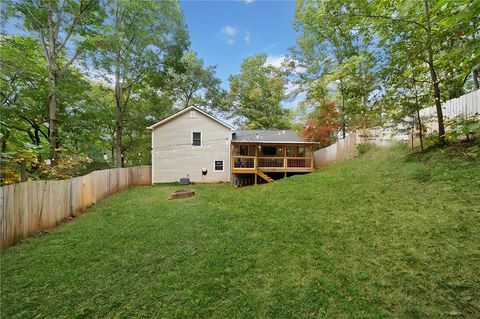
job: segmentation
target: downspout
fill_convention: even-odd
[[[151,185],[153,185],[155,180],[154,175],[155,168],[154,161],[155,154],[154,147],[154,128],[151,128]]]
[[[232,155],[232,148],[231,144],[232,138],[234,131],[232,130],[231,129],[230,134],[228,140],[228,175],[228,182],[230,182],[231,186],[233,182],[232,179],[232,174],[231,167],[232,161],[231,163]]]

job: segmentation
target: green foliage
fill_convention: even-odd
[[[170,69],[169,71],[171,90],[173,95],[177,97],[182,101],[183,107],[187,107],[194,104],[212,110],[220,110],[224,108],[224,100],[226,92],[220,86],[221,82],[216,76],[216,66],[204,66],[204,61],[196,56],[196,52],[190,51],[184,54],[180,61],[181,70]]]
[[[174,66],[178,67],[177,62],[188,45],[188,35],[179,3],[174,1],[151,0],[153,1],[125,1],[107,2],[106,11],[109,18],[101,25],[102,38],[97,42],[98,50],[92,52],[91,57],[94,66],[107,78],[114,74],[115,114],[115,158],[117,166],[121,167],[125,164],[123,159],[128,146],[124,140],[124,135],[133,134],[126,130],[130,106],[134,101],[136,95],[141,91],[151,90],[158,92],[165,87],[154,86],[164,83],[163,78],[170,68]]]
[[[480,115],[465,116],[461,115],[453,119],[446,121],[446,125],[449,129],[447,132],[447,137],[451,140],[456,141],[459,137],[463,137],[469,140],[471,136],[477,135],[480,131]]]
[[[389,0],[385,1],[349,0],[299,0],[296,7],[295,24],[298,35],[297,41],[298,47],[292,56],[293,69],[303,69],[297,80],[307,91],[307,100],[312,97],[318,101],[336,93],[343,125],[352,130],[385,123],[389,121],[400,121],[422,108],[442,101],[460,96],[478,86],[479,54],[478,48],[480,7],[478,1],[445,1],[441,0],[407,1]]]
[[[372,102],[373,94],[378,85],[377,66],[380,62],[380,56],[369,48],[373,46],[372,40],[367,33],[361,33],[362,27],[349,17],[342,2],[332,1],[319,1],[303,0],[297,2],[295,25],[299,35],[297,39],[298,50],[293,51],[292,63],[294,83],[304,88],[307,94],[306,98],[301,107],[310,112],[328,100],[335,98],[343,134],[347,130],[353,130],[374,125],[376,121],[366,121],[367,118],[373,120],[376,114],[380,112]],[[297,69],[304,70],[299,74],[294,74]]]
[[[297,176],[268,185],[238,189],[223,185],[192,185],[197,195],[189,199],[169,201],[167,196],[180,188],[174,185],[136,187],[106,199],[72,221],[49,232],[26,240],[2,254],[0,307],[5,318],[64,317],[259,318],[444,318],[452,314],[467,318],[478,317],[477,301],[480,266],[478,262],[480,179],[479,162],[447,157],[437,149],[414,156],[411,162],[430,171],[432,178],[422,183],[413,177],[403,158],[407,151],[397,147],[328,166],[313,174]]]
[[[285,96],[285,79],[278,67],[267,64],[267,56],[264,54],[257,54],[244,60],[241,66],[240,74],[230,76],[230,91],[229,95],[230,109],[231,116],[236,119],[236,123],[245,128],[252,129],[283,129],[291,127],[288,110],[282,108],[281,103]]]
[[[58,120],[59,88],[64,83],[64,76],[71,70],[73,65],[85,51],[93,48],[98,35],[98,27],[104,19],[104,11],[98,0],[80,1],[73,0],[53,1],[14,0],[5,1],[6,17],[11,16],[21,20],[24,29],[36,37],[39,41],[44,58],[42,61],[48,73],[48,133],[47,137],[50,145],[49,156],[54,161],[57,157],[56,153],[59,145],[57,124]],[[69,57],[67,51],[73,52]]]

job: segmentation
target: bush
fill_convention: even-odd
[[[460,115],[453,119],[446,121],[445,124],[447,128],[446,137],[447,139],[455,141],[460,137],[464,137],[468,140],[472,139],[480,130],[480,116],[476,115],[466,116]]]

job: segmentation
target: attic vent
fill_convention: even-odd
[[[191,118],[197,117],[196,116],[196,112],[194,111],[190,111],[190,113],[189,113]]]

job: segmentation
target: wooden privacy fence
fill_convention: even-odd
[[[315,167],[317,168],[325,166],[335,162],[354,157],[357,151],[356,146],[359,141],[359,137],[357,132],[354,132],[342,139],[333,144],[326,147],[318,150],[314,152]]]
[[[33,234],[53,227],[69,216],[83,211],[90,206],[111,195],[135,185],[151,185],[151,166],[140,166],[138,167],[120,168],[97,171],[92,172],[86,175],[65,180],[32,181],[0,187],[0,197],[2,205],[0,207],[0,246],[2,250]]]

